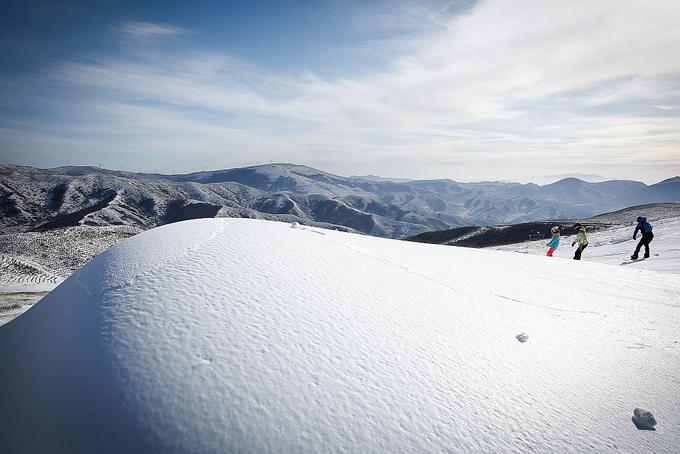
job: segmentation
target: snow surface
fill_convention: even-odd
[[[652,223],[655,237],[650,245],[651,255],[649,259],[634,261],[629,259],[641,237],[639,233],[637,239],[633,240],[634,225],[619,226],[588,234],[589,246],[583,253],[582,260],[656,271],[660,272],[680,274],[680,216],[657,220]],[[545,255],[547,251],[546,243],[549,239],[492,247],[491,249],[517,252],[535,255]],[[559,247],[555,252],[553,258],[558,257],[572,259],[575,249],[570,247],[574,236],[563,236]],[[639,255],[641,259],[644,252],[644,247]]]
[[[212,219],[182,222],[153,229],[119,243],[92,260],[26,313],[0,328],[0,362],[3,366],[0,394],[0,438],[5,452],[675,452],[680,444],[680,275],[518,254],[396,241],[259,220]],[[637,430],[630,417],[638,406],[654,413],[657,431]],[[527,333],[529,342],[517,342],[516,333]]]

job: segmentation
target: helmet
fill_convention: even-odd
[[[559,227],[558,226],[554,226],[550,229],[551,233],[555,233],[559,231]]]
[[[638,223],[643,221],[644,218],[640,216],[638,216],[636,220]]]

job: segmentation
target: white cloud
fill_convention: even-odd
[[[394,38],[404,52],[387,51],[388,67],[351,78],[323,79],[304,67],[299,77],[281,76],[225,55],[178,48],[171,56],[152,48],[137,49],[126,58],[106,58],[86,63],[61,63],[56,72],[57,79],[91,93],[83,110],[99,104],[89,115],[93,123],[104,122],[109,129],[129,136],[130,147],[159,149],[139,136],[166,131],[177,154],[200,141],[202,152],[217,155],[221,153],[324,165],[329,171],[423,177],[447,176],[462,179],[512,178],[540,173],[602,173],[618,177],[633,175],[635,166],[657,163],[636,177],[649,180],[680,172],[680,60],[676,55],[680,45],[680,1],[599,1],[491,0],[482,2],[464,14],[445,18],[416,9],[421,17],[438,17],[405,41],[403,37]],[[122,25],[119,30],[134,37],[177,36],[187,32],[178,28],[137,22]],[[102,113],[115,104],[116,116]],[[379,26],[390,29],[392,15]],[[374,51],[379,53],[386,42],[379,40]],[[175,132],[193,128],[194,134]],[[132,124],[136,134],[126,133]]]
[[[175,37],[188,34],[188,30],[170,25],[164,25],[146,22],[137,21],[133,21],[120,24],[114,28],[116,32],[126,37],[130,37],[138,39],[143,39],[169,37]]]

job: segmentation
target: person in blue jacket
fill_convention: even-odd
[[[646,217],[637,217],[637,225],[634,232],[633,239],[635,240],[638,232],[641,232],[642,237],[637,246],[631,258],[633,260],[637,260],[640,249],[644,246],[645,250],[644,258],[650,257],[650,252],[649,243],[653,240],[654,236],[652,232],[652,227],[647,221]]]
[[[552,237],[550,242],[545,245],[549,248],[546,255],[550,257],[554,257],[553,256],[554,251],[558,248],[560,240],[560,234],[559,227],[555,226],[551,228]]]

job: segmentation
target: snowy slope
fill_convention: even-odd
[[[65,279],[95,256],[115,243],[140,232],[141,230],[126,226],[91,227],[87,226],[81,226],[50,230],[45,232],[32,232],[5,234],[0,235],[0,326],[22,313],[52,290]]]
[[[634,225],[619,226],[589,234],[589,245],[583,254],[582,260],[656,271],[660,272],[680,274],[680,215],[669,218],[652,221],[655,237],[650,245],[651,257],[645,260],[631,261],[630,257],[641,237],[638,233],[637,240],[633,240]],[[517,252],[535,255],[544,255],[547,251],[547,240],[542,240],[495,247],[492,249]],[[569,258],[573,256],[574,250],[570,246],[573,240],[572,236],[566,236],[561,239],[560,246],[553,257]]]
[[[7,452],[666,452],[680,447],[680,276],[598,264],[499,252],[403,242],[264,221],[239,219],[214,219],[182,222],[143,232],[102,253],[23,315],[0,328],[0,364],[5,365],[0,396],[0,437]],[[656,432],[638,430],[630,420],[636,406],[652,411],[658,423]],[[515,340],[520,331],[530,336],[526,344]]]

